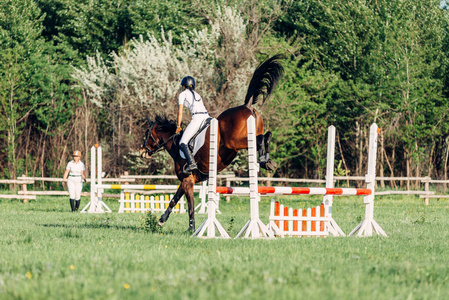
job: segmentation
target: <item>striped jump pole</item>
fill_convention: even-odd
[[[339,195],[343,196],[358,195],[371,195],[372,191],[371,189],[342,188],[319,188],[297,187],[257,186],[257,193],[264,195]],[[222,187],[220,186],[216,188],[217,193],[222,194],[245,195],[249,195],[251,191],[251,187]]]
[[[193,233],[192,237],[202,237],[207,229],[207,238],[214,238],[218,237],[225,238],[231,238],[216,218],[216,214],[218,206],[219,200],[219,195],[216,191],[217,169],[218,138],[218,122],[215,118],[211,120],[210,131],[210,138],[209,171],[208,187],[207,218],[197,230]],[[215,229],[216,227],[220,236],[216,236]]]
[[[125,189],[134,190],[177,190],[179,186],[180,185],[161,185],[141,184],[143,185],[127,184],[98,184],[96,189],[102,189],[121,190]],[[200,190],[202,186],[194,186],[194,190]]]

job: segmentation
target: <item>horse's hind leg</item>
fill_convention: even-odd
[[[259,159],[260,166],[264,169],[267,161],[266,158],[265,141],[264,143],[265,137],[265,136],[261,134],[256,136],[256,142]]]
[[[274,170],[277,168],[277,164],[273,161],[270,158],[270,151],[269,149],[272,137],[272,133],[269,131],[263,136],[261,135],[257,136],[257,141],[261,140],[262,142],[262,146],[261,144],[259,149],[259,145],[258,143],[259,157],[261,167],[266,169],[269,170]],[[262,138],[258,137],[262,136]]]
[[[180,186],[171,200],[168,207],[164,213],[160,218],[159,221],[159,225],[162,226],[168,219],[173,209],[177,204],[180,199],[184,194],[184,191],[183,191]]]

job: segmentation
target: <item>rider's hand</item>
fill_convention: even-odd
[[[176,133],[178,133],[182,131],[182,129],[179,125],[176,130]]]
[[[62,187],[65,188],[65,186],[66,182],[64,181],[62,181]]]

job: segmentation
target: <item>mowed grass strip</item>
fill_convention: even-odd
[[[376,198],[375,219],[390,237],[351,238],[281,238],[273,240],[233,240],[192,238],[185,231],[188,226],[188,214],[172,214],[161,232],[151,233],[144,226],[146,216],[138,213],[85,214],[71,213],[67,198],[59,197],[43,198],[24,204],[16,200],[0,200],[0,299],[189,299],[390,299],[445,299],[449,294],[449,251],[447,246],[449,222],[448,212],[449,202],[433,200],[427,208],[418,197],[384,196]],[[333,217],[347,234],[364,218],[364,207],[362,197],[335,197]],[[221,215],[216,217],[233,238],[249,219],[249,199],[233,197],[229,203],[220,202]],[[299,196],[295,197],[276,197],[286,205],[296,208],[310,207],[320,202],[318,197]],[[260,204],[262,221],[268,222],[270,197],[263,197]],[[107,206],[118,212],[118,200],[107,200]],[[197,228],[205,219],[206,215],[196,215]],[[81,208],[89,201],[83,198]]]

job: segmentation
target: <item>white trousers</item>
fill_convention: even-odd
[[[191,121],[184,131],[184,132],[180,141],[180,143],[188,144],[189,140],[193,137],[200,127],[204,120],[205,120],[210,117],[209,116],[208,114],[197,114],[193,116]]]
[[[67,185],[70,199],[79,200],[80,200],[82,188],[83,188],[83,183],[82,178],[80,175],[79,177],[73,176],[69,176],[68,178]]]

